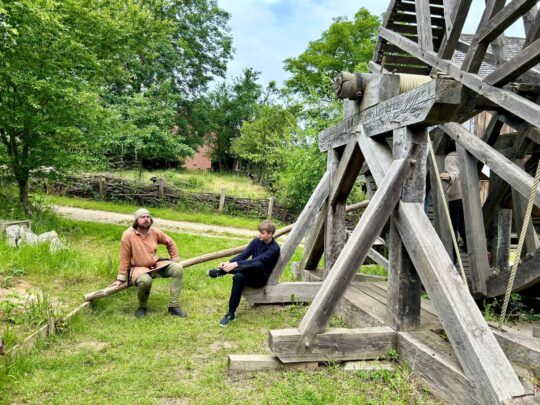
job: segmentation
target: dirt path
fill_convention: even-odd
[[[169,231],[199,234],[207,234],[213,236],[219,236],[232,235],[236,237],[249,238],[256,236],[256,230],[211,225],[182,221],[177,221],[158,218],[154,217],[154,225],[160,229]],[[133,215],[97,210],[84,209],[65,206],[53,205],[53,208],[59,215],[76,220],[82,221],[104,223],[130,225],[133,221]]]

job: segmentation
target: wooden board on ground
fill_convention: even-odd
[[[243,296],[251,305],[264,304],[306,303],[311,302],[321,286],[322,282],[284,282],[273,285],[267,285],[261,288],[256,288],[246,287],[243,292]]]
[[[266,371],[299,370],[297,369],[314,369],[318,368],[318,362],[292,363],[286,364],[281,362],[276,356],[270,355],[228,355],[228,371],[229,375],[236,375],[247,372]]]
[[[387,358],[389,350],[395,349],[396,332],[386,326],[360,329],[329,328],[326,332],[316,335],[311,347],[312,351],[308,353],[297,353],[296,346],[302,335],[298,329],[292,329],[270,330],[269,335],[269,346],[272,351],[282,362],[287,363],[314,361],[326,362],[352,360],[377,359]]]

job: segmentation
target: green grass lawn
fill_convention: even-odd
[[[144,171],[141,180],[149,184],[151,177],[164,178],[166,182],[174,185],[187,191],[213,193],[220,193],[223,188],[227,195],[238,197],[255,198],[267,198],[271,196],[271,193],[259,184],[252,181],[249,177],[239,174],[220,172],[211,172],[192,170],[178,170],[171,169],[167,170]],[[106,174],[133,181],[139,181],[139,175],[137,170],[122,170],[120,171],[109,172]]]
[[[137,306],[136,292],[133,288],[99,300],[72,320],[59,335],[41,342],[34,351],[10,361],[0,359],[0,403],[139,403],[143,404],[284,403],[356,403],[360,404],[419,403],[432,400],[428,393],[410,380],[408,370],[399,370],[394,374],[387,372],[348,372],[336,365],[316,371],[270,372],[250,374],[233,378],[227,375],[227,354],[270,354],[267,344],[268,330],[297,326],[306,310],[305,306],[263,306],[252,308],[243,300],[235,321],[225,330],[217,324],[226,311],[231,282],[230,277],[209,279],[205,271],[217,263],[207,263],[185,269],[182,306],[189,315],[187,319],[176,319],[166,314],[169,280],[156,279],[150,299],[148,317],[138,320],[132,315]],[[124,227],[63,220],[50,215],[44,219],[35,221],[36,232],[42,232],[54,227],[67,244],[69,249],[52,255],[46,246],[28,246],[15,250],[7,246],[5,239],[0,241],[0,269],[13,275],[9,282],[13,285],[23,282],[45,292],[49,303],[55,303],[58,312],[64,314],[81,302],[84,293],[102,288],[114,279],[118,264],[119,240]],[[2,332],[8,346],[19,342],[40,324],[40,319],[46,312],[41,308],[13,308],[8,322],[3,313]],[[175,240],[183,259],[238,245],[238,240],[170,233]],[[32,319],[26,314],[29,309],[36,313]],[[331,324],[342,325],[337,317]],[[300,259],[300,250],[292,260]],[[284,278],[290,278],[288,269]]]

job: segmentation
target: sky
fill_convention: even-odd
[[[298,56],[305,50],[310,42],[318,39],[336,17],[346,17],[352,20],[356,11],[361,7],[365,7],[373,14],[380,16],[388,8],[389,0],[218,0],[218,6],[231,14],[230,24],[235,52],[234,59],[228,64],[228,78],[239,76],[244,68],[251,67],[260,72],[260,83],[265,85],[271,80],[275,80],[280,86],[289,74],[283,70],[283,62],[286,58]],[[463,33],[474,33],[485,4],[484,0],[474,0]],[[524,36],[520,23],[508,30],[507,35]]]

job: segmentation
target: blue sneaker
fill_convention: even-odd
[[[231,322],[235,319],[235,314],[233,313],[228,312],[223,318],[220,322],[220,326],[223,327],[225,327]]]
[[[226,272],[220,269],[213,269],[208,271],[207,273],[209,277],[214,278],[221,277],[227,274]]]

